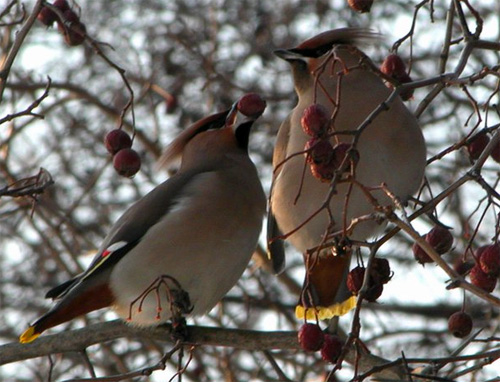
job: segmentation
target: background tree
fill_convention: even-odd
[[[383,369],[389,378],[409,379],[410,372],[426,380],[488,380],[498,375],[498,288],[490,294],[457,273],[457,261],[475,265],[478,247],[498,242],[500,196],[497,192],[499,165],[499,3],[495,1],[470,2],[465,0],[407,2],[398,0],[374,2],[370,13],[356,14],[344,0],[251,1],[207,0],[69,2],[80,23],[47,27],[35,18],[46,2],[13,0],[0,3],[0,336],[0,379],[14,381],[78,380],[107,376],[119,380],[152,374],[153,381],[182,375],[183,380],[361,380]],[[28,346],[15,343],[27,324],[46,310],[45,290],[80,272],[92,257],[84,254],[95,250],[113,222],[127,206],[167,177],[154,171],[154,164],[164,146],[183,128],[203,116],[228,106],[246,92],[258,92],[269,105],[251,138],[251,152],[265,187],[269,190],[272,148],[277,128],[296,101],[288,66],[273,55],[273,49],[291,47],[321,31],[346,26],[368,27],[383,33],[383,42],[364,48],[378,66],[390,52],[402,56],[414,81],[394,91],[415,91],[408,105],[420,119],[429,150],[426,180],[416,202],[406,208],[411,224],[399,213],[385,216],[391,221],[385,234],[360,251],[365,266],[374,255],[389,259],[394,274],[377,303],[360,303],[357,310],[341,319],[340,324],[352,344],[340,371],[330,374],[334,367],[322,361],[319,353],[305,353],[298,345],[295,331],[302,324],[292,315],[304,271],[301,255],[288,248],[287,270],[277,278],[269,273],[263,249],[259,249],[240,282],[209,316],[190,320],[193,343],[173,352],[167,328],[141,331],[116,322],[102,323],[114,318],[113,313],[97,312],[63,326]],[[120,126],[134,136],[134,148],[141,155],[142,169],[132,180],[118,176],[102,141],[106,132]],[[440,258],[423,236],[435,225],[436,219],[451,228],[453,249]],[[474,318],[473,334],[461,340],[447,331],[448,316],[463,309]],[[410,248],[417,242],[438,264],[418,265]],[[366,356],[366,348],[381,358]]]

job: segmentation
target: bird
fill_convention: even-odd
[[[209,116],[198,121],[178,135],[166,149],[159,161],[161,169],[170,166],[180,159],[178,171],[131,206],[113,225],[87,270],[74,278],[50,290],[45,297],[58,301],[49,311],[34,322],[20,337],[21,344],[31,342],[45,330],[97,309],[110,307],[122,318],[135,326],[151,326],[188,315],[201,315],[212,309],[237,282],[248,264],[257,244],[265,216],[267,200],[256,169],[248,154],[249,133],[256,118],[246,118],[240,123],[234,122],[239,109],[233,108]]]
[[[360,45],[379,39],[379,35],[369,30],[357,28],[340,28],[323,32],[290,49],[278,49],[275,54],[289,63],[298,100],[296,105],[283,122],[278,131],[273,156],[273,176],[269,201],[267,224],[268,252],[276,274],[285,268],[284,239],[304,255],[306,271],[302,294],[295,311],[297,317],[328,319],[346,314],[356,305],[356,299],[346,286],[352,251],[347,243],[365,240],[379,233],[385,226],[375,219],[368,218],[375,210],[374,205],[387,206],[394,205],[393,201],[404,203],[419,189],[423,179],[426,162],[426,143],[417,119],[397,95],[391,103],[387,102],[392,92],[376,72],[373,62],[359,49]],[[346,143],[350,148],[347,160],[350,164],[342,177],[338,175],[334,183],[320,181],[308,170],[306,143],[312,138],[303,131],[301,124],[304,111],[311,105],[320,105],[326,110],[329,121],[327,136],[332,145]],[[327,241],[339,243],[334,249],[315,250]],[[384,185],[394,197],[390,197],[383,190]],[[378,107],[381,111],[372,115]]]

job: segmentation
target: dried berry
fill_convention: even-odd
[[[477,160],[480,156],[486,147],[490,140],[490,139],[486,133],[481,133],[473,137],[471,141],[467,144],[467,149],[469,156],[472,160]]]
[[[302,325],[298,332],[298,341],[301,347],[306,351],[316,351],[320,350],[323,345],[325,336],[323,332],[319,326],[315,324],[305,323],[307,324]]]
[[[428,263],[432,263],[433,261],[431,257],[416,243],[414,243],[412,247],[412,249],[414,256],[418,263],[423,264]]]
[[[467,336],[471,333],[473,324],[471,316],[469,314],[460,311],[453,314],[449,317],[448,324],[448,329],[455,337],[459,338],[463,338]]]
[[[471,283],[489,293],[493,291],[496,285],[497,279],[496,277],[486,274],[488,273],[483,272],[480,266],[476,264],[471,270],[469,274],[470,280]]]
[[[351,159],[354,163],[355,166],[359,160],[359,151],[352,149],[352,144],[346,143],[339,143],[333,147],[333,160],[335,168],[340,168],[346,158],[349,154]]]
[[[313,163],[318,164],[323,163],[321,164],[331,163],[333,156],[333,148],[331,144],[328,139],[322,139],[312,138],[306,142],[304,149],[306,153],[308,163],[313,164]]]
[[[408,83],[413,81],[406,70],[406,66],[401,57],[396,54],[391,54],[384,60],[380,68],[381,72],[403,84]],[[411,99],[413,96],[414,89],[409,89],[400,93],[401,98],[405,101]],[[393,85],[388,82],[387,86],[392,89]]]
[[[461,258],[458,258],[455,262],[453,266],[453,268],[459,275],[464,276],[474,265],[474,263],[470,261],[465,261]]]
[[[374,0],[348,0],[348,3],[351,8],[356,11],[360,13],[362,13],[369,12],[372,6]]]
[[[406,74],[406,66],[401,57],[396,54],[391,54],[386,57],[382,64],[380,68],[381,72],[391,77],[395,78],[404,76]]]
[[[325,336],[323,345],[321,349],[321,355],[324,361],[329,362],[335,364],[342,352],[343,342],[340,337],[336,335],[326,334]]]
[[[391,277],[391,272],[389,262],[387,259],[374,257],[372,263],[370,275],[374,282],[380,284],[384,284],[390,281]]]
[[[59,9],[62,12],[66,11],[70,9],[69,2],[68,4],[67,0],[57,0],[53,3],[54,7],[55,7]]]
[[[84,42],[86,33],[86,28],[84,24],[80,20],[77,14],[70,9],[63,12],[63,21],[58,20],[58,29],[63,35],[65,42],[70,46],[75,46],[80,45]]]
[[[256,118],[260,116],[264,111],[266,107],[266,101],[259,95],[255,93],[248,93],[241,97],[237,104],[237,108],[240,112],[246,116]]]
[[[478,257],[478,263],[482,271],[488,274],[497,277],[500,273],[500,244],[492,244],[494,245],[489,245],[483,248]]]
[[[141,161],[140,157],[136,151],[130,148],[126,148],[121,150],[114,156],[113,161],[113,165],[117,172],[121,175],[127,177],[131,177],[135,175],[140,169],[141,165]]]
[[[353,268],[348,274],[346,283],[348,288],[352,293],[357,295],[359,292],[362,286],[366,269],[366,268],[360,266],[356,266],[358,267]]]
[[[434,248],[439,255],[441,255],[447,252],[451,249],[453,242],[453,237],[449,230],[443,227],[439,226],[435,226],[429,231],[425,237],[426,241]]]
[[[37,17],[37,19],[45,25],[47,26],[51,26],[57,19],[57,14],[47,7],[43,7],[40,11]]]
[[[370,278],[370,281],[368,289],[365,294],[365,299],[370,302],[376,302],[376,300],[380,297],[383,292],[383,284],[377,282]]]
[[[305,133],[311,136],[316,137],[323,135],[328,129],[330,121],[328,110],[323,105],[319,104],[313,104],[304,109],[301,120],[301,124],[303,129]]]
[[[126,148],[130,148],[132,145],[132,141],[129,135],[121,129],[115,129],[106,134],[104,140],[105,146],[109,153],[113,155],[119,151]]]

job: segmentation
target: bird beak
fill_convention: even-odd
[[[300,52],[299,51],[295,51],[295,49],[278,49],[273,52],[275,55],[284,60],[288,62],[297,60],[304,61],[305,61],[305,59],[304,55]]]

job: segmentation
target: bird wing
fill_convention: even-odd
[[[284,244],[284,240],[279,238],[282,234],[280,231],[275,218],[272,207],[272,198],[273,186],[276,179],[281,171],[283,162],[286,158],[286,155],[290,132],[291,120],[291,113],[282,123],[279,129],[273,155],[273,168],[274,168],[270,194],[270,199],[267,220],[267,232],[268,254],[269,258],[271,259],[274,272],[278,274],[284,269],[286,260],[285,257]]]

